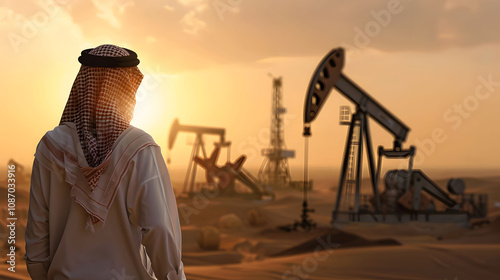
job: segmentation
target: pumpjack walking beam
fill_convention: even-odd
[[[370,116],[392,134],[395,136],[394,149],[401,149],[401,145],[405,140],[410,129],[400,120],[381,105],[367,93],[341,72],[344,64],[344,51],[341,47],[333,50],[323,58],[313,75],[309,85],[305,103],[304,118],[304,125],[309,127],[311,122],[316,118],[325,102],[333,86],[341,93],[357,105],[357,109]]]

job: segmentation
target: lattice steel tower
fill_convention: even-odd
[[[288,164],[288,158],[292,158],[296,155],[294,150],[287,150],[284,139],[284,121],[283,116],[286,112],[286,108],[282,107],[282,81],[281,77],[277,78],[273,78],[272,112],[271,119],[270,147],[262,150],[262,154],[265,158],[260,168],[258,176],[261,182],[266,185],[270,185],[276,188],[280,188],[288,186],[291,180],[290,172]]]

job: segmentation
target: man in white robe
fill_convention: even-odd
[[[45,134],[38,145],[33,165],[28,220],[26,231],[26,262],[30,276],[34,279],[185,279],[181,257],[181,235],[177,207],[168,172],[159,147],[147,133],[130,125],[135,104],[135,94],[143,76],[136,66],[139,62],[135,52],[112,45],[103,45],[96,48],[83,51],[79,60],[82,66],[73,86],[59,126]]]

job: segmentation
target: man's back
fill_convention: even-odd
[[[87,229],[88,214],[83,207],[71,200],[78,195],[71,185],[81,188],[87,187],[78,166],[64,170],[49,158],[64,155],[65,161],[74,160],[81,162],[84,158],[79,143],[75,141],[76,131],[72,123],[60,126],[46,134],[38,146],[33,171],[33,182],[41,182],[32,186],[30,204],[29,224],[27,230],[27,256],[29,260],[49,261],[48,279],[127,279],[126,276],[136,279],[154,279],[151,275],[151,262],[145,253],[155,261],[168,260],[160,264],[153,262],[153,267],[161,276],[182,268],[180,249],[181,244],[180,231],[176,205],[167,171],[159,149],[145,132],[131,126],[117,139],[110,157],[110,163],[102,175],[96,193],[105,184],[118,184],[109,211],[105,224],[100,223],[95,226],[93,232]],[[171,273],[170,279],[183,279],[173,277]],[[104,200],[95,202],[104,204]]]
[[[30,196],[30,204],[26,234],[26,262],[32,279],[154,279],[154,275],[160,279],[185,279],[181,257],[181,235],[176,203],[167,169],[158,146],[146,132],[128,125],[135,100],[130,97],[137,89],[137,80],[132,87],[122,84],[119,91],[107,82],[107,89],[100,93],[92,92],[106,87],[86,86],[95,75],[108,75],[113,83],[126,83],[129,75],[140,78],[137,67],[133,68],[139,61],[131,55],[117,59],[99,56],[91,58],[91,63],[101,63],[101,58],[108,64],[118,63],[128,68],[102,68],[91,66],[83,66],[75,83],[59,126],[45,135],[38,145],[33,166]],[[94,49],[106,53],[110,50],[120,52],[124,55],[133,52],[110,45],[104,45]],[[96,85],[103,83],[100,77],[95,81]],[[127,101],[120,101],[126,95]]]

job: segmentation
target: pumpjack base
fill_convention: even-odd
[[[339,224],[343,224],[351,222],[379,222],[393,224],[399,223],[414,222],[444,223],[454,223],[464,227],[470,227],[470,218],[468,212],[458,211],[443,212],[435,211],[425,211],[427,212],[420,211],[409,213],[392,213],[356,212],[340,212],[334,213],[333,211],[331,225]]]

